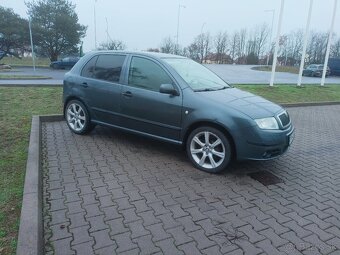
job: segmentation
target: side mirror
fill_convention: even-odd
[[[178,96],[179,94],[177,90],[176,90],[172,84],[161,84],[160,88],[159,92],[160,90],[160,93],[167,94],[175,96]]]

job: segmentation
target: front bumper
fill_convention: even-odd
[[[291,124],[289,127],[284,130],[261,130],[255,127],[254,130],[248,130],[247,135],[241,138],[236,142],[237,152],[237,160],[267,160],[271,159],[276,158],[284,154],[292,143],[295,137],[294,128]]]

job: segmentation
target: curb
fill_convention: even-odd
[[[279,104],[283,107],[299,107],[316,106],[320,106],[335,105],[339,105],[340,103],[340,101],[332,101],[330,102],[315,102],[299,103],[287,103]]]
[[[0,84],[0,87],[61,87],[64,85],[62,84],[26,84],[28,85],[24,84]]]
[[[63,115],[49,115],[47,116],[33,116],[32,119],[31,129],[26,168],[22,206],[20,220],[17,249],[16,254],[19,255],[31,255],[44,254],[43,220],[42,215],[42,189],[41,156],[41,122],[48,122],[59,121],[63,119]]]

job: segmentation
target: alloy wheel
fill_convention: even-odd
[[[192,139],[190,145],[190,152],[193,159],[197,164],[203,168],[208,169],[214,169],[220,166],[223,162],[225,158],[226,154],[225,146],[220,138],[215,134],[209,131],[204,131],[196,134]]]
[[[84,128],[86,124],[86,117],[84,109],[78,104],[76,103],[72,103],[68,106],[66,114],[67,118],[67,121],[71,129],[77,132],[81,132]]]

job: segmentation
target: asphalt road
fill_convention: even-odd
[[[206,66],[217,74],[223,79],[227,82],[233,84],[269,84],[271,75],[271,72],[251,70],[253,66],[247,65],[223,65],[211,64]],[[298,78],[297,74],[277,72],[275,75],[275,84],[297,84]],[[313,77],[303,77],[302,82],[304,84],[317,84],[321,83],[321,78]],[[340,84],[340,77],[333,76],[326,78],[326,84]]]
[[[208,64],[207,67],[216,73],[227,82],[231,84],[269,84],[271,73],[269,72],[252,70],[252,65],[226,65]],[[53,79],[39,80],[0,80],[0,85],[62,85],[64,75],[68,70],[54,70],[47,68],[37,68],[35,73],[32,68],[16,68],[14,75],[40,75],[50,77]],[[277,72],[275,76],[275,84],[297,84],[298,76],[297,74],[285,73],[281,73]],[[313,77],[303,77],[303,84],[318,84],[321,82],[321,78]],[[340,77],[328,77],[326,80],[326,84],[340,84]]]
[[[12,73],[10,74],[16,75],[33,75],[51,77],[51,79],[35,80],[0,80],[0,85],[6,85],[4,84],[13,85],[61,85],[63,84],[63,80],[64,74],[69,70],[55,70],[48,68],[36,68],[36,71],[33,70],[33,68],[26,67],[22,67],[20,68],[14,68]],[[9,74],[10,73],[3,73],[5,74]]]

